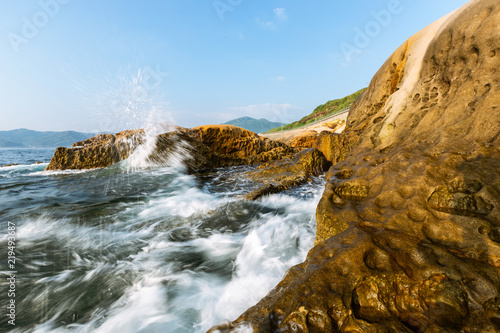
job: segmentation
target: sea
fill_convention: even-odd
[[[182,157],[174,156],[159,166],[136,160],[145,154],[134,153],[131,158],[103,169],[63,171],[44,171],[55,149],[0,149],[0,164],[20,164],[15,166],[0,167],[0,310],[0,330],[12,332],[172,332],[205,332],[214,325],[236,318],[266,295],[283,277],[289,268],[303,261],[314,242],[316,226],[315,211],[326,181],[320,176],[308,184],[254,201],[245,200],[244,195],[257,185],[237,175],[253,166],[225,168],[195,175],[186,173]]]

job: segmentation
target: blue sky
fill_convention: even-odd
[[[286,0],[62,0],[0,0],[0,109],[1,115],[0,130],[23,128],[38,130],[116,131],[147,126],[152,123],[172,123],[187,127],[224,122],[241,116],[264,117],[272,121],[291,122],[311,112],[316,106],[329,100],[342,97],[367,86],[373,75],[394,50],[413,34],[439,18],[465,4],[465,0],[374,0],[344,1],[321,0],[311,1]]]

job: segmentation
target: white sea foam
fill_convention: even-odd
[[[25,175],[28,176],[51,176],[68,175],[72,175],[86,173],[94,171],[100,169],[70,169],[66,170],[52,170],[33,172],[32,173]]]
[[[161,216],[177,216],[186,218],[191,216],[204,214],[213,209],[212,197],[208,194],[202,192],[194,187],[189,189],[180,189],[175,196],[153,200],[149,203],[149,207],[142,211],[140,215],[143,218],[149,218]]]
[[[181,174],[170,168],[148,170],[157,177],[174,176],[167,190],[162,188],[150,194],[147,201],[123,204],[123,209],[109,223],[96,225],[83,225],[69,219],[55,219],[50,216],[25,221],[18,229],[20,244],[31,246],[52,240],[64,245],[68,252],[68,268],[55,275],[38,279],[36,284],[56,287],[60,294],[79,287],[80,283],[114,279],[127,276],[130,281],[115,302],[106,308],[96,308],[87,322],[60,326],[59,314],[33,328],[33,332],[203,332],[225,320],[233,320],[263,297],[279,282],[290,267],[303,261],[314,242],[315,224],[314,213],[321,194],[322,184],[303,190],[316,196],[306,199],[284,195],[271,195],[251,204],[256,211],[251,221],[243,228],[230,233],[206,230],[202,220],[217,210],[241,209],[236,199],[208,193],[198,188],[195,177]],[[178,218],[193,235],[182,241],[172,241],[168,236],[169,228],[161,228],[166,221],[161,217]],[[110,261],[106,256],[114,251],[130,253],[126,258]],[[66,309],[75,299],[69,299],[57,305],[60,313]],[[252,332],[252,327],[242,325],[239,332]],[[103,256],[91,255],[96,251]]]

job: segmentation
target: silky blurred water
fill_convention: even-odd
[[[311,184],[253,202],[244,200],[242,195],[256,184],[231,176],[247,167],[222,169],[196,176],[185,174],[180,160],[153,166],[130,159],[101,170],[43,172],[54,150],[1,149],[0,164],[17,163],[21,166],[0,168],[0,240],[2,277],[7,273],[7,222],[15,223],[17,242],[16,327],[8,326],[6,315],[0,316],[0,328],[18,332],[204,332],[212,326],[226,320],[233,320],[267,294],[281,279],[288,268],[303,261],[313,244],[316,224],[314,214],[325,182],[320,177]],[[5,310],[8,281],[3,278],[0,282],[1,308]],[[46,164],[33,165],[38,160]]]

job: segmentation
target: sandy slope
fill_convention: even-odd
[[[344,112],[344,113],[332,116],[321,121],[302,128],[286,131],[272,133],[258,134],[261,136],[268,138],[272,140],[280,140],[286,142],[293,138],[298,137],[304,135],[313,131],[317,133],[321,133],[322,131],[326,131],[339,134],[345,129],[345,125],[342,126],[333,130],[325,125],[334,121],[340,121],[344,120],[344,124],[346,122],[349,114],[349,112]]]

